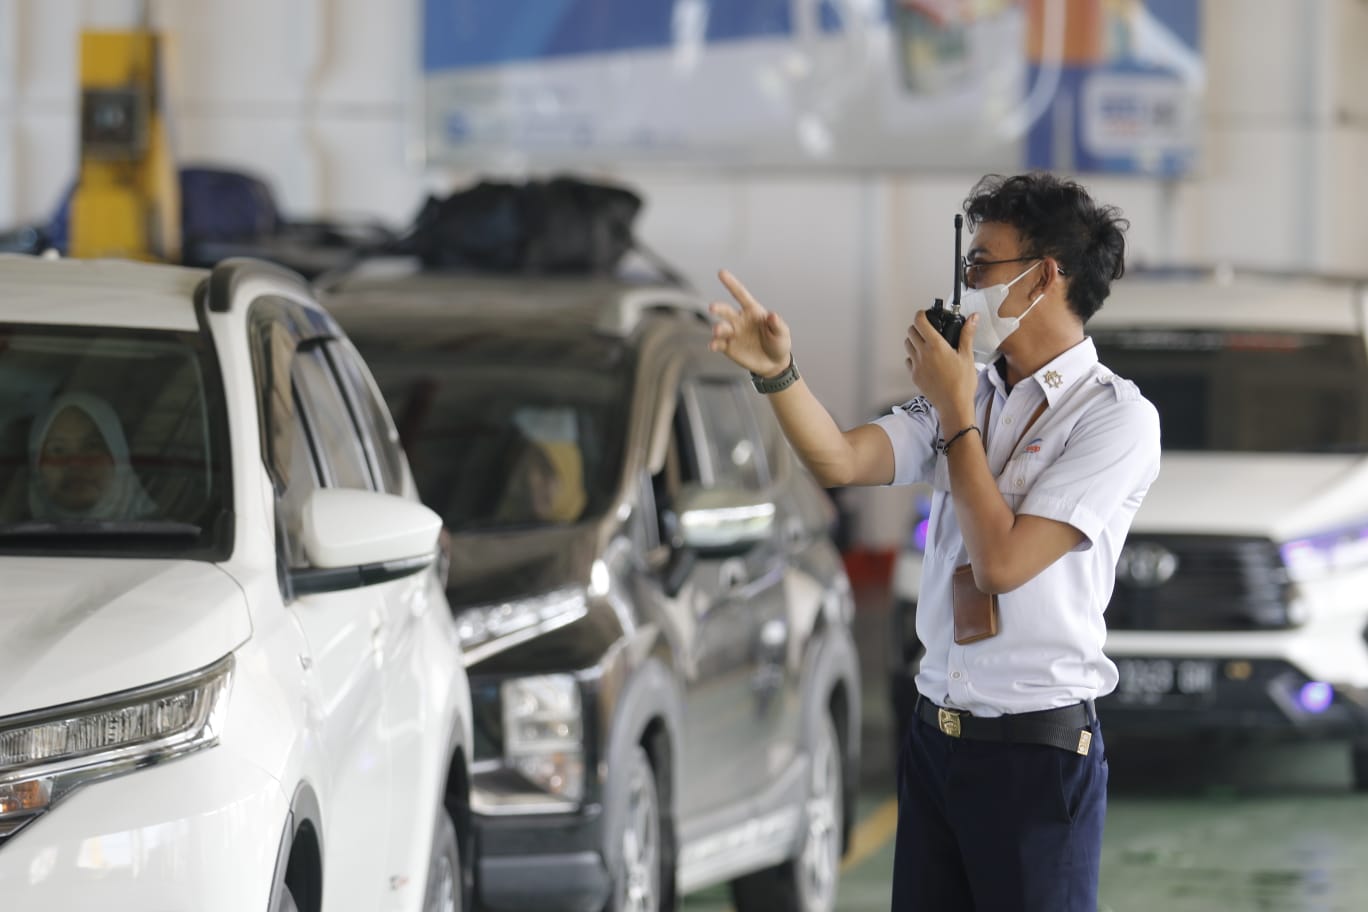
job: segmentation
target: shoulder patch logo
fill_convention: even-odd
[[[928,400],[923,396],[918,396],[899,406],[900,409],[911,414],[918,414],[929,415],[931,411],[931,406]]]

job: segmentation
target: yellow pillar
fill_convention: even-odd
[[[180,215],[179,182],[167,135],[166,102],[161,69],[162,37],[146,30],[124,31],[94,31],[82,33],[80,60],[81,113],[78,186],[72,200],[70,218],[70,255],[74,257],[111,257],[177,261],[180,255]]]

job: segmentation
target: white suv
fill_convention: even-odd
[[[1088,327],[1104,365],[1137,383],[1161,414],[1163,455],[1160,475],[1138,512],[1118,561],[1117,582],[1106,612],[1107,652],[1121,670],[1118,690],[1098,705],[1108,732],[1167,736],[1207,735],[1340,738],[1352,744],[1355,785],[1368,789],[1368,461],[1368,285],[1348,280],[1214,270],[1133,274],[1120,281]],[[915,531],[900,561],[895,587],[900,605],[893,685],[896,702],[904,703],[918,651],[909,618],[919,582]]]
[[[468,811],[469,689],[436,555],[441,520],[421,504],[385,405],[351,345],[296,275],[252,261],[228,261],[212,273],[131,263],[50,261],[0,256],[0,895],[4,909],[377,910],[460,909],[469,877],[461,867]]]

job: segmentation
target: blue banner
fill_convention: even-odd
[[[1204,73],[1200,49],[1200,0],[424,0],[422,62],[425,78],[425,139],[429,160],[466,166],[571,166],[648,161],[748,167],[809,166],[838,169],[994,170],[1023,167],[1182,176],[1195,164]]]
[[[429,72],[636,50],[669,48],[675,41],[675,3],[671,0],[426,0],[424,31],[424,69]],[[792,32],[791,0],[712,0],[707,5],[706,43],[713,43],[787,35]]]

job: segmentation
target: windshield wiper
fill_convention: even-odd
[[[31,538],[47,539],[52,538],[94,539],[101,538],[198,538],[202,533],[202,528],[196,524],[163,520],[100,520],[52,521],[30,520],[0,525],[0,539]]]

